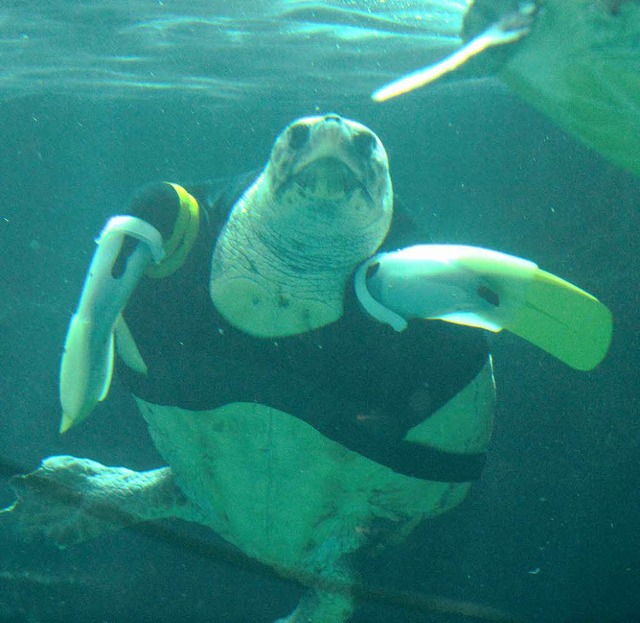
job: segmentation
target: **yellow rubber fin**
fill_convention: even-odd
[[[570,283],[539,268],[535,273],[526,291],[525,303],[513,316],[505,328],[556,357],[568,365],[579,370],[591,370],[603,360],[609,348],[612,335],[612,315],[607,307],[591,295]]]
[[[540,268],[532,261],[488,249],[463,245],[417,245],[375,256],[362,265],[355,275],[356,295],[365,310],[376,319],[391,326],[397,331],[404,331],[410,318],[437,320],[499,332],[505,329],[528,341],[576,369],[590,370],[600,363],[608,351],[612,333],[612,317],[606,306],[580,288]]]
[[[612,333],[612,315],[606,306],[590,294],[567,281],[539,268],[532,263],[528,266],[521,262],[501,260],[498,255],[479,255],[459,258],[458,264],[481,275],[479,293],[485,288],[484,297],[494,293],[500,302],[493,312],[484,316],[494,320],[497,325],[524,339],[559,359],[572,368],[585,371],[595,368],[605,357],[610,345]],[[447,321],[470,326],[482,326],[464,320],[464,315],[451,314],[440,318]]]

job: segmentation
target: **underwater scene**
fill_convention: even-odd
[[[116,0],[112,2],[4,0],[0,8],[0,369],[0,623],[186,621],[216,623],[640,623],[640,329],[640,2],[633,0]]]

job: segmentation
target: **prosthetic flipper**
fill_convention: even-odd
[[[159,232],[147,222],[132,216],[117,216],[110,219],[97,240],[97,246],[86,277],[78,307],[69,325],[61,364],[59,391],[62,408],[60,431],[64,432],[88,416],[97,403],[106,397],[111,383],[114,352],[114,328],[117,322],[119,326],[119,340],[130,335],[120,315],[137,283],[151,262],[159,263],[164,257],[162,238]],[[125,261],[120,257],[127,235],[139,241]],[[144,368],[144,363],[138,352],[137,368]],[[134,359],[137,351],[134,345],[128,349]],[[123,264],[115,275],[116,263],[120,258]]]
[[[612,320],[609,310],[593,296],[564,280],[538,268],[533,262],[491,250],[463,245],[417,245],[389,253],[378,254],[366,262],[356,274],[356,293],[362,305],[370,315],[400,331],[406,327],[409,318],[439,319],[448,322],[486,329],[495,332],[505,329],[523,338],[576,369],[587,370],[594,368],[605,356],[611,340]]]

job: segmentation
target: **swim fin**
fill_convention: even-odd
[[[97,247],[88,270],[77,310],[70,321],[61,362],[59,388],[62,413],[60,429],[62,433],[88,416],[98,402],[104,400],[110,388],[113,368],[114,348],[114,328],[117,322],[119,326],[119,339],[126,338],[128,332],[120,316],[131,293],[151,262],[159,263],[165,255],[161,235],[153,226],[138,218],[130,216],[117,216],[110,219],[97,240]],[[114,276],[114,267],[119,258],[126,235],[140,241],[127,259],[121,274]],[[137,348],[130,347],[131,358],[135,360]],[[138,352],[138,367],[144,367],[144,363]]]
[[[506,329],[544,350],[575,369],[590,370],[600,363],[608,351],[612,332],[612,317],[607,307],[585,291],[558,277],[540,269],[531,261],[483,248],[460,245],[417,245],[389,253],[377,254],[358,269],[355,280],[356,293],[362,305],[370,315],[400,331],[406,328],[409,318],[439,319],[448,322],[486,329],[495,332]]]

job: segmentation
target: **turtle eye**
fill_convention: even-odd
[[[361,132],[353,137],[353,144],[356,151],[361,158],[370,158],[373,151],[376,145],[376,140],[373,135],[365,132]]]
[[[305,146],[308,141],[310,132],[307,125],[298,124],[290,128],[289,133],[289,147],[295,150],[298,150]]]

